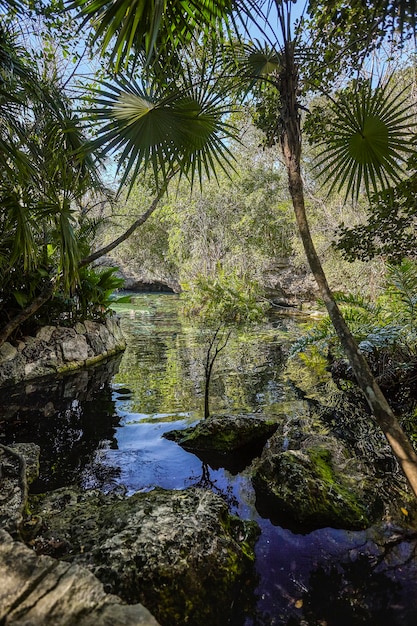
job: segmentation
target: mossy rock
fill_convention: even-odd
[[[219,454],[226,454],[234,452],[247,446],[261,442],[265,443],[277,429],[278,425],[277,419],[268,419],[257,414],[248,414],[244,415],[234,415],[214,416],[202,420],[195,426],[182,430],[173,430],[164,434],[165,438],[176,441],[184,449],[195,452],[215,452]]]
[[[199,626],[203,624],[211,626],[229,622],[237,596],[243,595],[236,606],[255,598],[256,577],[254,548],[259,532],[257,524],[230,515],[225,500],[209,491],[193,488],[182,491],[170,491],[158,489],[148,493],[138,493],[128,498],[103,494],[96,491],[82,493],[74,489],[67,488],[32,498],[32,508],[43,518],[45,530],[32,544],[38,552],[53,554],[48,550],[66,548],[66,553],[59,552],[58,556],[88,567],[110,591],[129,603],[142,603],[152,612],[161,624]]]
[[[332,527],[348,529],[364,529],[381,517],[382,503],[377,494],[372,491],[363,477],[354,472],[350,475],[337,469],[332,450],[322,445],[296,450],[288,450],[278,453],[266,455],[258,465],[253,476],[253,482],[257,496],[257,505],[264,511],[274,511],[278,518],[288,517],[302,527],[309,529],[324,527]]]
[[[278,428],[278,419],[268,419],[257,414],[214,416],[200,421],[196,426],[181,430],[176,430],[165,433],[164,437],[177,443],[186,450],[195,454],[205,463],[214,469],[223,467],[233,474],[237,474],[241,472],[251,463],[253,459],[260,456],[266,442]]]

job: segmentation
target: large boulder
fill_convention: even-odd
[[[209,491],[193,488],[183,491],[167,491],[160,489],[147,493],[139,493],[127,498],[95,491],[85,492],[64,488],[34,499],[31,505],[43,519],[44,527],[42,534],[33,540],[34,548],[39,552],[57,555],[87,567],[105,584],[105,588],[130,603],[140,602],[147,606],[161,623],[171,626],[187,624],[196,626],[202,624],[217,626],[228,621],[235,600],[243,585],[248,593],[248,581],[253,579],[254,545],[258,532],[257,525],[229,515],[226,501]]]
[[[257,508],[262,515],[282,524],[288,524],[288,520],[308,530],[327,526],[348,529],[364,529],[382,516],[382,502],[375,487],[358,459],[347,450],[341,441],[330,435],[299,435],[293,448],[288,445],[288,439],[283,439],[282,434],[278,433],[272,437],[259,460],[254,463],[252,480],[256,494]]]
[[[162,436],[176,442],[187,451],[192,452],[215,469],[219,467],[223,467],[234,473],[240,472],[251,462],[254,457],[259,456],[265,443],[277,429],[278,425],[277,418],[267,418],[257,414],[246,414],[242,415],[216,415],[202,420],[192,427],[181,430],[169,431]]]
[[[15,541],[4,531],[0,529],[0,623],[7,626],[159,626],[148,610],[139,604],[125,606],[120,599],[105,592],[101,583],[86,569],[76,565],[59,561],[47,556],[38,556],[30,549],[23,544]]]

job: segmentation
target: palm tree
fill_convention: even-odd
[[[93,156],[83,150],[86,140],[80,121],[73,112],[71,102],[57,82],[45,79],[29,64],[11,23],[2,18],[0,25],[0,199],[2,210],[0,217],[0,270],[2,274],[0,314],[0,345],[6,341],[12,332],[49,300],[58,286],[68,291],[77,279],[78,265],[81,256],[73,204],[88,190],[101,188]],[[21,4],[13,3],[12,10],[24,10]]]
[[[108,150],[121,148],[120,167],[125,167],[124,179],[131,173],[136,177],[142,166],[149,167],[164,181],[177,169],[193,181],[196,176],[202,180],[216,164],[225,168],[230,160],[226,139],[234,132],[223,119],[228,107],[221,103],[230,96],[230,89],[242,88],[242,81],[246,81],[248,90],[257,80],[263,80],[277,90],[280,102],[277,112],[277,129],[288,176],[288,183],[297,223],[308,261],[333,324],[374,417],[386,436],[416,496],[417,492],[417,456],[372,375],[333,297],[311,237],[305,206],[301,168],[302,134],[301,130],[300,75],[297,53],[300,40],[292,35],[291,16],[292,3],[288,0],[260,3],[253,0],[145,1],[133,12],[131,0],[118,0],[111,4],[104,0],[77,0],[84,14],[97,23],[97,37],[103,36],[103,47],[108,48],[116,70],[129,66],[129,55],[133,53],[132,72],[141,57],[144,61],[148,81],[159,54],[166,58],[164,79],[144,86],[137,83],[119,80],[115,85],[107,85],[96,112],[108,124],[103,127],[97,142]],[[369,89],[358,101],[365,104],[350,112],[339,103],[339,116],[342,112],[351,124],[347,131],[343,124],[334,130],[325,165],[340,183],[349,182],[355,196],[364,181],[368,193],[376,186],[384,187],[397,176],[396,164],[403,161],[408,148],[405,127],[408,119],[404,107],[397,107]],[[186,57],[186,49],[198,36],[210,51],[223,36],[218,28],[220,17],[227,31],[240,25],[240,34],[223,49],[223,72],[214,61],[210,68],[203,58],[200,80],[189,68],[183,71],[177,59]],[[247,26],[251,21],[262,26],[273,11],[279,22],[280,44],[271,43],[270,30],[264,29],[269,46],[241,45],[245,35],[251,36]],[[168,74],[175,59],[175,82]],[[400,129],[400,136],[392,135],[392,128]],[[220,86],[221,99],[215,92]]]

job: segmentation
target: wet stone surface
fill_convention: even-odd
[[[68,488],[31,498],[31,509],[43,519],[41,533],[30,542],[38,553],[51,554],[87,567],[105,584],[105,588],[130,603],[143,602],[162,624],[209,624],[213,626],[227,622],[236,599],[255,579],[253,568],[255,543],[259,533],[256,524],[231,516],[223,499],[207,490],[193,488],[183,491],[168,491],[159,489],[127,498],[95,491],[85,492]]]

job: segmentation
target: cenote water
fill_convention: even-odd
[[[2,394],[3,419],[0,428],[2,442],[31,441],[39,444],[42,450],[40,478],[31,488],[37,493],[73,483],[81,484],[85,489],[119,490],[128,494],[160,488],[180,490],[197,485],[212,490],[226,499],[232,512],[243,518],[256,520],[262,530],[256,546],[256,567],[258,578],[252,613],[235,619],[234,626],[310,625],[351,626],[356,624],[414,626],[417,622],[417,572],[414,542],[408,541],[385,543],[376,529],[357,532],[328,528],[303,533],[284,520],[278,522],[277,511],[258,510],[247,468],[227,469],[203,464],[199,458],[161,436],[166,431],[188,427],[202,418],[204,348],[207,336],[180,317],[178,297],[164,294],[133,296],[131,304],[116,306],[128,344],[124,355],[101,366],[43,384],[28,384]],[[298,332],[295,319],[276,316],[261,328],[231,339],[216,363],[212,381],[211,412],[221,414],[252,413],[296,415],[306,409],[306,404],[285,374],[285,347]]]

